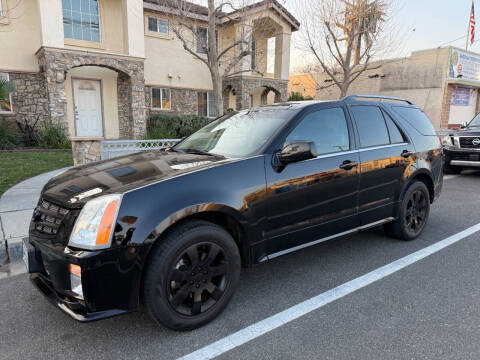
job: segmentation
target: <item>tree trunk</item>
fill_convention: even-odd
[[[219,74],[218,67],[213,69],[212,68],[211,74],[215,104],[216,116],[220,116],[223,115],[224,111],[223,96],[223,83],[221,78]]]
[[[223,96],[222,79],[220,75],[219,63],[217,50],[217,46],[216,29],[217,19],[215,7],[214,0],[208,0],[208,10],[209,14],[208,27],[208,53],[207,53],[209,68],[211,74],[211,78],[213,87],[213,91],[215,104],[216,116],[220,116],[223,115]]]

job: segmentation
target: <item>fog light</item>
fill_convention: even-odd
[[[72,292],[73,292],[83,298],[83,292],[81,280],[81,270],[80,266],[72,264],[69,265],[70,276],[71,288]]]

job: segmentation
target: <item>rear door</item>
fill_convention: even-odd
[[[403,179],[405,174],[414,162],[414,147],[408,140],[407,136],[402,132],[396,123],[383,109],[375,105],[353,105],[348,107],[353,116],[358,135],[360,150],[359,206],[360,221],[362,226],[373,224],[394,216],[394,205],[399,198]]]
[[[335,106],[316,110],[306,114],[284,140],[289,141],[311,141],[315,143],[318,154],[317,158],[290,164],[278,173],[270,164],[266,164],[266,171],[268,191],[268,228],[265,235],[269,240],[269,254],[275,254],[283,250],[349,230],[358,226],[357,205],[359,156],[354,144],[353,130],[343,107]]]

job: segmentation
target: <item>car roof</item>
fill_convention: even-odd
[[[308,107],[324,103],[330,103],[335,104],[340,103],[345,104],[377,104],[381,103],[390,105],[395,104],[405,106],[412,106],[417,107],[414,103],[407,99],[395,97],[376,95],[365,95],[353,94],[355,95],[350,95],[340,100],[315,100],[295,101],[291,101],[276,103],[272,105],[264,105],[253,108],[254,109],[289,110],[301,110]]]

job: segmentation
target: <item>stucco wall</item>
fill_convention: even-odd
[[[363,74],[350,86],[348,94],[370,94],[401,97],[411,100],[423,109],[432,121],[436,128],[440,128],[441,116],[449,52],[449,48],[436,49],[414,52],[409,58],[388,60],[380,63],[372,63],[372,66],[382,65],[380,68],[367,71]],[[331,100],[340,98],[340,91],[335,85],[328,88],[317,90],[316,100]],[[326,75],[322,73],[313,74],[318,87],[327,86],[332,83]]]
[[[104,68],[93,66],[86,66],[72,69],[67,74],[67,78],[65,82],[65,87],[67,99],[67,111],[69,134],[71,136],[75,136],[74,110],[73,107],[73,90],[72,77],[76,78],[100,80],[102,85],[102,111],[104,126],[104,137],[107,139],[114,139],[119,138],[118,105],[117,98],[117,78],[118,74],[115,71]]]
[[[11,9],[8,13],[9,18],[5,24],[0,23],[0,71],[14,70],[19,71],[38,71],[38,65],[35,53],[41,44],[41,28],[38,8],[36,4],[37,0],[8,0],[4,2]]]
[[[152,36],[146,32],[145,37],[145,50],[146,54],[145,67],[145,83],[152,86],[160,86],[182,88],[190,88],[208,90],[212,89],[210,74],[206,65],[192,55],[187,53],[183,48],[181,41],[175,37],[172,33],[164,37]],[[162,16],[156,13],[146,12],[145,17],[149,15],[156,16]]]

